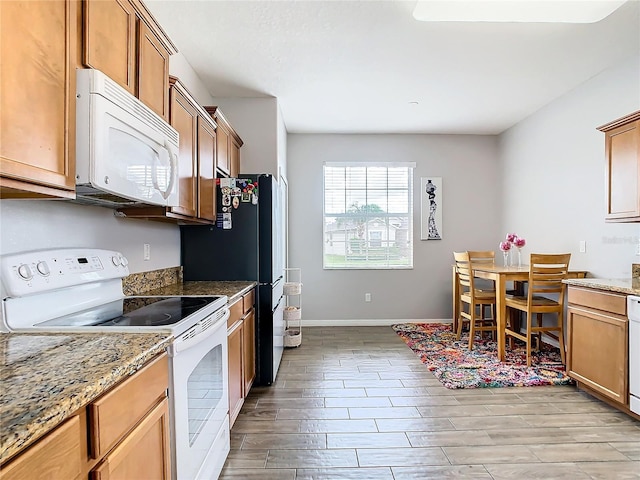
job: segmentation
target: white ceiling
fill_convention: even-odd
[[[437,23],[416,21],[412,14],[416,1],[288,1],[144,0],[150,9],[214,97],[277,96],[289,133],[447,133],[498,134],[598,73],[630,56],[640,54],[640,0],[631,0],[604,20],[593,24]]]

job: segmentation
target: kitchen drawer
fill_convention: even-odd
[[[243,313],[246,314],[254,307],[255,299],[255,289],[253,289],[247,293],[243,296]]]
[[[243,299],[239,298],[229,307],[230,311],[230,314],[227,325],[229,329],[239,320],[243,317],[244,312],[243,311]]]
[[[10,463],[0,469],[0,480],[25,480],[46,478],[57,479],[74,479],[79,478],[81,471],[81,449],[80,442],[83,437],[81,434],[79,417],[75,416],[65,422],[43,438]]]
[[[626,295],[598,290],[570,286],[568,290],[568,304],[579,305],[620,315],[626,317]]]
[[[114,388],[108,393],[88,406],[89,424],[90,454],[94,459],[103,456],[153,408],[161,397],[165,397],[169,382],[168,355],[164,354]]]

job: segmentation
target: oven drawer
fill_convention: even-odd
[[[169,382],[169,375],[168,356],[164,354],[120,384],[98,400],[91,403],[88,408],[90,433],[90,456],[95,459],[103,456],[155,406],[160,398],[165,397]]]

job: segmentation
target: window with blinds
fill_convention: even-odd
[[[323,268],[328,269],[392,269],[413,268],[413,224],[412,185],[414,164],[406,163],[341,163],[325,162],[324,167],[324,215]]]

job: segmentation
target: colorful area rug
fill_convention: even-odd
[[[429,323],[421,324],[404,324],[391,325],[397,333],[444,386],[451,389],[522,386],[557,385],[573,384],[573,380],[568,377],[562,364],[559,349],[543,343],[541,351],[532,353],[532,367],[527,367],[524,343],[517,341],[514,350],[507,348],[505,363],[497,359],[497,343],[490,339],[486,333],[484,338],[476,337],[472,351],[468,351],[468,333],[464,331],[461,339],[457,340],[450,324]]]

